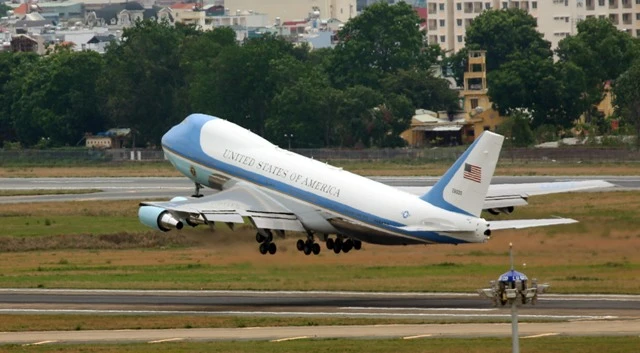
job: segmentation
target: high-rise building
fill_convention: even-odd
[[[519,8],[528,12],[537,19],[538,29],[551,44],[552,48],[556,48],[560,39],[577,33],[576,27],[578,22],[590,17],[607,18],[619,29],[627,32],[635,37],[640,37],[640,0],[523,0],[519,1],[495,0],[474,1],[466,0],[431,0],[427,2],[428,10],[427,30],[429,43],[437,43],[446,51],[456,52],[465,46],[465,34],[473,19],[485,10],[493,9]]]

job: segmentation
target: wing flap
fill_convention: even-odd
[[[140,204],[144,206],[153,206],[163,208],[180,218],[187,218],[193,215],[200,215],[208,222],[245,223],[244,217],[248,217],[257,228],[296,231],[305,231],[304,227],[295,214],[273,198],[256,188],[244,183],[238,183],[231,188],[212,195],[196,199],[189,199],[184,201],[162,202],[145,202]]]
[[[534,227],[577,223],[577,221],[573,219],[565,218],[553,218],[549,219],[532,219],[512,220],[490,221],[489,229],[494,230],[519,229]]]

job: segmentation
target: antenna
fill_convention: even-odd
[[[510,262],[511,268],[509,268],[513,271],[514,270],[513,253],[512,249],[513,245],[512,243],[509,243],[509,250]]]

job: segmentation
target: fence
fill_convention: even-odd
[[[108,150],[74,149],[70,150],[0,150],[0,166],[15,165],[66,165],[134,161],[165,161],[164,153],[160,150],[132,150],[128,149]],[[452,162],[463,153],[464,149],[460,148],[434,148],[428,149],[399,148],[395,149],[364,149],[360,150],[342,149],[293,149],[297,153],[312,158],[325,161],[390,161],[437,162]],[[563,147],[561,148],[511,148],[502,150],[500,163],[545,162],[635,162],[640,162],[640,151],[625,149],[610,149],[579,147]]]

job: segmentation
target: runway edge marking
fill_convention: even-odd
[[[180,338],[176,337],[178,338],[172,338],[157,340],[147,342],[149,343],[158,343],[171,342],[184,340],[184,338]]]
[[[279,342],[283,342],[295,340],[306,339],[310,337],[308,336],[298,336],[296,337],[290,337],[278,339],[271,340],[270,342],[275,342],[273,343]]]
[[[408,336],[402,337],[402,339],[407,340],[422,338],[430,337],[433,335],[431,334],[422,334],[420,335]]]
[[[524,339],[533,338],[539,338],[543,337],[554,336],[559,335],[559,333],[542,333],[544,334],[539,334],[535,335],[520,337]]]

